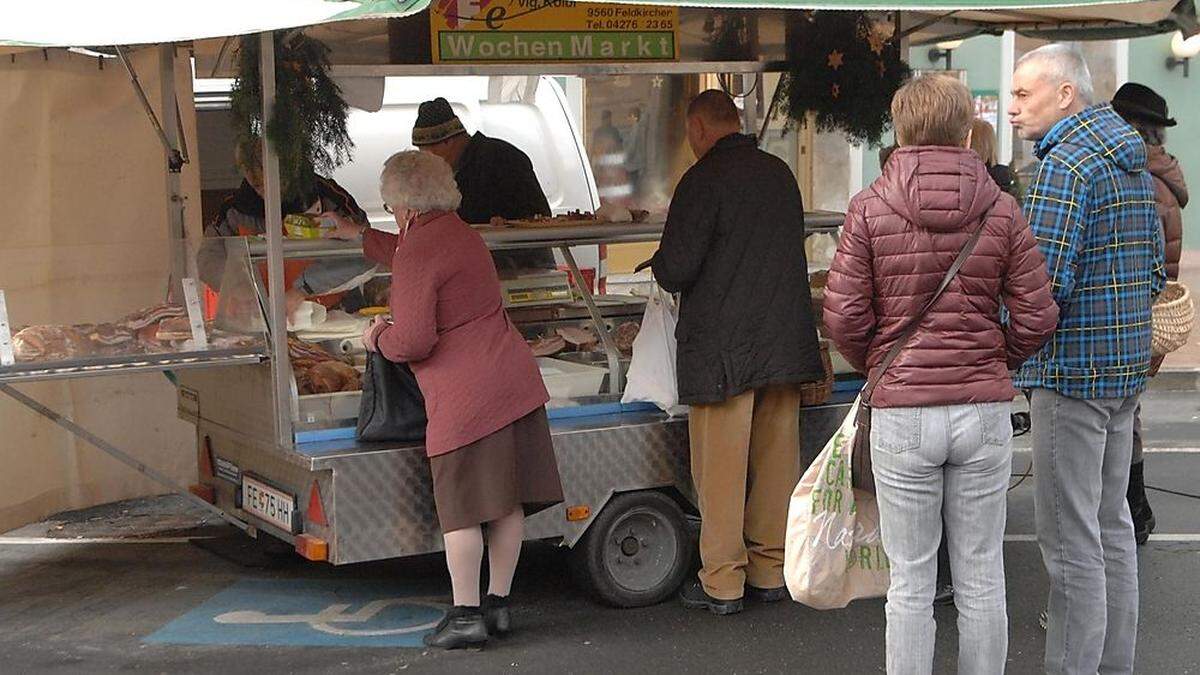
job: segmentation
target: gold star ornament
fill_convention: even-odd
[[[837,50],[833,50],[828,57],[828,66],[836,71],[844,64],[844,57],[843,53]]]

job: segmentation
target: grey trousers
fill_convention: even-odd
[[[932,607],[937,571],[937,554],[944,527],[954,581],[959,633],[958,672],[970,675],[998,675],[1005,670],[1008,640],[1003,548],[1008,480],[1011,472],[1011,441],[1010,402],[872,410],[872,458],[880,515],[882,541],[892,569],[886,607],[887,672],[891,675],[926,675],[932,671],[936,628]]]
[[[1126,495],[1129,480],[1134,413],[1139,398],[1089,400],[1073,399],[1049,390],[1036,389],[1031,401],[1037,535],[1050,582],[1045,669],[1050,674],[1088,675],[1133,672],[1138,616],[1138,575],[1134,531]]]

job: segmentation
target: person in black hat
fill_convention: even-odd
[[[457,213],[468,224],[490,223],[494,218],[517,219],[551,215],[550,207],[527,154],[504,140],[489,137],[480,132],[469,135],[447,100],[440,97],[420,104],[412,135],[412,142],[418,149],[439,156],[452,166],[463,199]],[[555,269],[556,263],[551,249],[495,252],[493,258],[499,271]]]
[[[1169,116],[1166,100],[1150,88],[1142,84],[1130,82],[1121,86],[1113,97],[1112,106],[1125,120],[1139,132],[1147,146],[1148,168],[1154,180],[1156,202],[1163,229],[1167,275],[1173,281],[1178,279],[1183,236],[1182,208],[1188,203],[1188,194],[1182,171],[1177,160],[1164,149],[1165,129],[1176,125],[1176,121]],[[1143,453],[1139,406],[1134,416],[1133,453],[1127,497],[1135,527],[1135,536],[1138,544],[1144,544],[1155,527],[1156,522],[1145,492]],[[1152,361],[1150,374],[1156,374],[1164,357],[1155,356]]]

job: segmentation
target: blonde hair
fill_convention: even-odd
[[[996,144],[996,135],[994,129],[990,123],[976,117],[972,122],[971,133],[971,142],[970,146],[987,166],[992,166],[997,163]]]
[[[380,177],[380,193],[384,202],[394,210],[409,208],[421,213],[432,211],[452,211],[457,209],[461,202],[461,194],[456,183],[452,169],[446,161],[433,154],[416,150],[397,152],[387,159]]]
[[[903,146],[961,146],[970,131],[975,108],[967,88],[957,78],[940,74],[920,76],[903,85],[897,92],[892,100],[891,111],[898,143]]]

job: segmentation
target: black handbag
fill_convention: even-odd
[[[360,441],[417,442],[425,439],[427,420],[424,398],[409,364],[392,362],[376,350],[369,353],[365,371],[362,381],[362,393],[356,435]]]
[[[912,317],[875,371],[868,379],[860,394],[860,400],[855,420],[855,435],[852,443],[851,462],[852,487],[872,494],[876,493],[871,456],[870,436],[871,432],[871,397],[884,374],[916,332],[919,325],[958,273],[973,250],[986,224],[986,214],[983,222],[968,239],[944,276],[939,286],[918,314]]]

